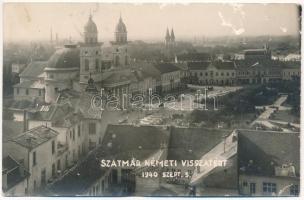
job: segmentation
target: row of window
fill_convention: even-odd
[[[76,133],[75,128],[73,128],[70,132],[70,139],[74,139],[72,140],[75,141],[75,131]],[[82,136],[81,135],[81,126],[79,125],[78,124],[77,129],[78,137]]]
[[[19,95],[20,93],[20,88],[16,88],[16,94]],[[28,97],[29,93],[29,89],[25,89],[25,95],[27,95]],[[41,96],[42,94],[42,89],[39,89],[38,91],[38,95]]]
[[[213,70],[212,72],[211,70],[208,74],[208,72],[202,73],[204,72],[200,72],[199,75],[202,76],[205,74],[205,76],[209,76],[207,75],[213,76],[214,74]],[[220,72],[215,72],[215,76],[219,76],[219,74],[222,76],[224,76],[224,72],[218,73]],[[197,78],[198,74],[197,72],[195,72],[191,73],[192,76],[196,76]],[[230,76],[230,73],[228,72],[226,72],[226,76]],[[233,73],[232,71],[231,76],[234,76],[234,72]]]
[[[274,194],[278,193],[277,192],[277,184],[275,183],[267,182],[263,182],[262,189],[263,193]],[[289,187],[289,194],[294,196],[298,196],[299,194],[299,185],[294,184]],[[256,194],[256,183],[251,182],[250,184],[249,182],[249,191],[251,195]],[[248,187],[248,182],[244,181],[243,183],[243,187]]]
[[[267,75],[278,74],[278,75],[280,74],[279,71],[272,72],[266,71],[257,71],[259,72],[254,71],[250,72],[251,71],[245,71],[247,72],[244,71],[242,72],[238,72],[238,75],[251,75],[249,74],[254,75]]]
[[[286,75],[290,75],[288,76],[293,75],[298,75],[299,77],[300,73],[301,72],[291,72],[293,73],[290,72],[286,73],[288,72],[283,72],[284,76]]]

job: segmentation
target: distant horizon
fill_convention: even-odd
[[[172,29],[173,27],[177,41],[206,37],[208,38],[238,36],[242,37],[259,36],[299,36],[299,21],[298,4],[225,4],[205,3],[184,5],[178,4],[169,4],[164,6],[163,4],[143,4],[139,5],[131,4],[77,3],[4,3],[4,13],[3,17],[4,37],[5,42],[40,40],[50,40],[52,29],[53,41],[57,32],[59,39],[71,37],[74,40],[78,41],[82,40],[81,36],[84,26],[88,19],[89,14],[91,13],[98,29],[98,36],[100,41],[109,41],[114,39],[114,31],[120,15],[126,25],[128,33],[129,40],[148,40],[161,41],[164,39],[167,28]]]
[[[296,39],[301,37],[300,33],[297,35],[258,35],[254,36],[248,35],[237,35],[239,36],[232,35],[212,36],[198,36],[178,38],[176,40],[177,44],[179,42],[192,42],[196,39],[198,41],[202,41],[203,39],[204,38],[208,40],[222,39],[227,38],[232,38],[238,40],[244,39],[244,38],[248,39],[261,38],[259,37],[265,38],[269,37],[270,38],[279,38],[288,37]],[[147,43],[160,43],[164,42],[164,38],[143,38],[133,39],[131,38],[127,40],[131,43],[141,41]],[[4,39],[3,43],[29,43],[33,42],[50,43],[50,40],[45,38],[46,39],[41,39],[21,40],[21,39],[6,41]],[[98,41],[104,43],[109,43],[113,41],[113,38],[105,38],[104,40]],[[74,39],[76,38],[71,38],[72,43],[78,43],[82,42],[82,38]],[[68,38],[59,38],[59,42],[67,41],[70,39]]]

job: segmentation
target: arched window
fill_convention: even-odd
[[[85,71],[89,71],[89,60],[87,59],[85,59]]]

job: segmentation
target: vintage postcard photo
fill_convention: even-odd
[[[300,196],[300,103],[301,55],[301,5],[293,3],[283,4],[244,4],[226,3],[166,4],[155,3],[145,4],[117,3],[45,3],[16,2],[3,4],[2,133],[2,197],[28,196],[50,197],[57,196],[94,196],[205,197]]]

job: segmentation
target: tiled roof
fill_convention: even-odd
[[[140,127],[129,125],[108,125],[101,147],[98,151],[97,156],[105,158],[106,157],[114,159],[128,160],[133,158],[140,160],[146,158],[154,153],[160,149],[161,143],[168,142],[169,132],[166,127],[146,126],[138,126]]]
[[[41,109],[38,111],[32,113],[31,118],[31,119],[41,121],[55,121],[62,118],[67,115],[74,110],[73,109],[68,103],[64,103],[62,104],[56,104],[45,106],[43,107],[46,109]]]
[[[206,61],[211,60],[211,55],[207,53],[186,53],[178,55],[177,56],[178,61]]]
[[[50,128],[44,126],[40,126],[35,128],[34,128],[27,131],[10,140],[11,141],[16,143],[22,146],[31,150],[32,149],[33,149],[55,137],[58,135],[58,132]]]
[[[300,137],[299,133],[286,133],[270,131],[268,132],[264,131],[246,130],[239,130],[239,146],[238,148],[240,173],[249,174],[268,176],[275,176],[274,167],[277,166],[282,166],[283,164],[287,164],[292,163],[295,168],[296,176],[299,177],[300,171]]]
[[[286,65],[286,63],[282,61],[274,60],[262,60],[258,61],[250,60],[239,60],[235,61],[237,69],[243,69],[254,68],[265,69],[269,68],[278,69],[284,68]]]
[[[176,71],[178,71],[181,69],[179,68],[175,65],[171,63],[159,63],[157,64],[152,65],[162,74],[167,73],[168,73]]]
[[[106,77],[102,80],[102,84],[106,87],[111,85],[114,84],[126,84],[130,82],[130,78],[133,76],[130,70],[123,70],[119,71],[113,71],[110,75]]]
[[[188,66],[189,70],[206,70],[207,68],[210,64],[210,63],[209,61],[205,61],[203,62],[188,62]]]
[[[43,83],[42,85],[39,81],[32,81],[28,80],[30,81],[25,81],[21,83],[15,84],[14,87],[17,88],[28,88],[39,89],[43,89],[45,87]]]
[[[235,65],[235,63],[231,61],[215,61],[217,62],[213,62],[212,65],[214,65],[217,69],[224,70],[232,70],[236,68]]]
[[[36,78],[43,73],[45,68],[47,65],[47,61],[32,61],[32,62],[27,65],[27,66],[20,75],[20,77],[29,77]]]
[[[229,130],[216,129],[196,128],[174,128],[173,126],[171,133],[168,152],[168,159],[179,160],[195,159],[199,159],[205,154],[209,151],[215,146],[223,140],[223,136],[228,135],[233,131]]]
[[[235,63],[231,61],[215,61],[213,62],[189,62],[188,65],[189,70],[205,70],[211,65],[218,69],[219,70],[232,70],[236,68],[235,65]]]
[[[15,109],[19,110],[30,109],[35,109],[36,107],[36,106],[35,102],[30,101],[26,100],[22,100],[18,101],[14,101],[8,102],[7,108],[8,106],[10,110],[11,109]]]

